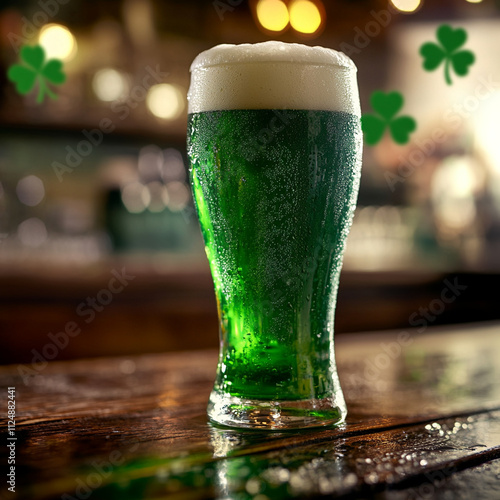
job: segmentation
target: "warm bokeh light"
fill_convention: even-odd
[[[165,83],[152,86],[148,92],[146,102],[148,108],[152,114],[159,118],[170,120],[178,118],[184,109],[184,95],[178,87],[174,85]]]
[[[297,31],[307,34],[313,34],[320,28],[322,21],[321,13],[317,5],[313,2],[309,0],[294,0],[290,5],[290,25]]]
[[[148,208],[149,212],[157,213],[162,212],[165,208],[169,201],[169,197],[167,189],[165,185],[157,181],[155,181],[148,184],[147,187],[149,191],[150,197],[150,202]]]
[[[474,170],[474,165],[469,157],[451,156],[444,160],[441,164],[433,176],[431,187],[431,196],[433,203],[436,220],[438,224],[448,231],[461,231],[467,226],[473,223],[476,216],[476,209],[474,201],[474,192],[477,186],[477,177]]]
[[[76,40],[70,30],[64,26],[57,24],[49,24],[42,27],[39,36],[39,43],[45,49],[47,59],[59,59],[66,61],[73,59],[76,54],[77,48]]]
[[[169,209],[175,212],[178,211],[182,211],[187,205],[189,201],[190,197],[190,193],[188,188],[183,182],[174,181],[167,184],[168,198],[168,205]]]
[[[124,186],[122,190],[122,200],[127,210],[131,213],[141,213],[149,206],[151,199],[150,192],[146,186],[138,182],[133,182]]]
[[[163,151],[164,160],[162,168],[162,178],[165,183],[172,181],[186,181],[186,172],[182,155],[179,150],[172,148],[168,148]]]
[[[466,0],[467,2],[472,3],[480,3],[483,1],[481,0]]]
[[[92,87],[97,97],[103,101],[115,101],[124,96],[128,90],[128,84],[127,80],[123,74],[116,70],[111,68],[103,68],[95,73],[92,82]]]
[[[285,29],[289,22],[289,15],[287,6],[282,0],[259,0],[256,6],[256,12],[259,23],[267,30],[279,32]]]
[[[402,12],[406,12],[409,13],[414,12],[419,8],[421,4],[421,0],[391,0],[391,2],[394,6],[397,9]]]
[[[163,152],[157,145],[149,145],[142,148],[139,153],[138,162],[138,166],[139,178],[143,183],[147,183],[161,179],[161,171],[163,164]]]
[[[481,155],[486,161],[493,175],[500,176],[500,145],[498,139],[498,117],[500,113],[500,91],[497,90],[492,92],[488,98],[488,102],[486,106],[482,106],[475,114],[473,118],[474,128],[476,136],[476,146]]]

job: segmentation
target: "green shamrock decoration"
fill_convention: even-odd
[[[52,92],[48,86],[48,82],[57,85],[65,83],[66,77],[62,69],[63,63],[57,59],[52,59],[45,62],[45,50],[39,45],[35,46],[23,46],[20,52],[21,60],[21,64],[13,64],[8,70],[7,76],[9,80],[15,83],[18,92],[24,95],[30,92],[38,81],[39,87],[37,99],[37,103],[41,103],[46,94],[53,99],[57,99],[57,95]]]
[[[381,139],[386,128],[389,127],[390,133],[394,141],[400,144],[406,144],[409,140],[409,134],[416,129],[416,122],[411,116],[405,116],[395,117],[402,107],[404,100],[402,94],[398,92],[393,92],[385,93],[381,91],[374,91],[371,96],[370,101],[373,109],[377,112],[378,116],[374,114],[364,114],[361,118],[361,123],[366,143],[372,145],[378,143]]]
[[[419,50],[424,59],[423,64],[424,69],[428,71],[433,71],[445,60],[445,79],[448,85],[452,84],[450,73],[450,65],[458,76],[465,76],[468,72],[469,66],[473,64],[475,60],[474,54],[468,50],[458,50],[465,42],[467,38],[467,34],[465,30],[461,28],[454,29],[446,24],[442,24],[437,30],[437,38],[441,45],[431,42],[424,43]]]

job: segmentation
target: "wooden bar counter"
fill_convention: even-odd
[[[403,500],[410,499],[500,499],[500,325],[494,322],[456,326],[419,328],[397,331],[338,336],[336,344],[337,362],[349,413],[345,424],[340,427],[288,432],[248,431],[216,427],[207,421],[205,409],[215,373],[217,353],[212,350],[47,363],[33,367],[30,377],[17,364],[0,368],[3,413],[1,423],[1,463],[7,465],[9,457],[15,456],[15,493],[8,491],[7,475],[2,475],[1,498],[38,499],[199,499],[204,498],[265,500],[320,497]],[[8,426],[7,405],[10,388],[15,386],[15,427]]]

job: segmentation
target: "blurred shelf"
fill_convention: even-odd
[[[12,266],[0,265],[0,332],[3,347],[0,357],[1,364],[31,361],[34,349],[40,353],[49,340],[48,334],[62,331],[69,322],[77,322],[83,332],[58,353],[58,359],[113,355],[128,355],[142,353],[218,347],[217,308],[208,263],[204,260],[187,259],[179,256],[153,258],[110,258],[86,264],[78,263]],[[343,271],[341,278],[336,316],[336,332],[343,333],[385,329],[404,329],[417,326],[424,329],[428,326],[500,319],[496,289],[500,277],[495,274],[469,273],[363,272]],[[110,280],[118,274],[132,277],[119,293],[101,292],[108,289]],[[100,292],[110,302],[91,314],[87,299],[96,297]]]
[[[151,120],[139,121],[132,119],[121,123],[111,112],[101,109],[99,114],[91,115],[74,117],[70,119],[64,118],[48,120],[34,120],[20,117],[19,114],[0,112],[0,132],[4,137],[8,135],[29,136],[45,136],[61,138],[61,135],[73,139],[77,138],[86,139],[82,134],[82,130],[90,130],[99,127],[99,122],[104,119],[108,119],[116,128],[109,134],[103,133],[103,140],[110,141],[114,143],[125,142],[129,143],[132,139],[134,144],[141,144],[145,142],[153,142],[159,144],[173,143],[185,149],[186,135],[186,121],[182,119],[179,123],[171,124],[163,124],[155,123]]]

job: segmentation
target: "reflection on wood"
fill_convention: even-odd
[[[209,351],[52,363],[24,383],[17,366],[0,368],[1,386],[16,386],[17,482],[18,498],[82,498],[92,494],[92,499],[133,498],[282,498],[331,495],[353,498],[373,497],[390,499],[451,498],[474,498],[476,490],[485,493],[481,498],[495,498],[500,450],[500,339],[497,325],[486,324],[439,331],[435,328],[423,333],[413,330],[339,338],[336,345],[339,370],[349,409],[347,423],[339,427],[293,432],[243,431],[217,427],[207,422],[205,409],[214,376],[217,352]],[[484,473],[487,482],[476,481]]]

